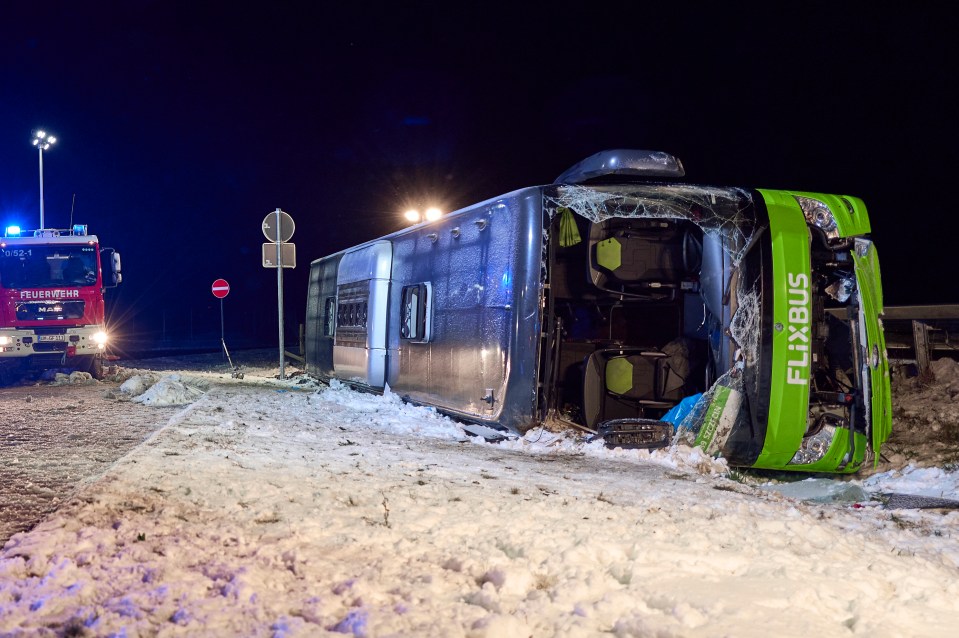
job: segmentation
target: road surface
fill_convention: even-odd
[[[45,515],[54,510],[86,481],[98,477],[124,455],[164,424],[180,408],[152,408],[118,398],[118,382],[95,382],[88,385],[27,385],[0,388],[0,533],[0,547],[13,534],[30,529]]]

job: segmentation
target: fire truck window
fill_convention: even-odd
[[[69,257],[65,266],[63,269],[63,278],[64,282],[69,284],[76,283],[81,283],[85,282],[85,270],[83,262],[77,255]]]
[[[0,275],[6,287],[27,288],[69,286],[88,286],[95,285],[97,281],[97,269],[96,254],[92,248],[80,247],[47,247],[15,248],[9,247],[0,254]]]

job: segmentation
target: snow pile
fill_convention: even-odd
[[[189,384],[178,375],[170,375],[162,378],[151,385],[141,393],[131,399],[134,402],[154,407],[167,406],[180,406],[192,403],[203,395],[204,391],[195,385]],[[121,386],[121,391],[129,383],[128,389],[135,390],[139,389],[140,385],[147,383],[143,377],[133,377]]]
[[[57,386],[72,385],[89,385],[98,383],[89,372],[73,371],[68,374],[60,372],[55,372],[51,385]]]
[[[396,434],[421,436],[463,441],[468,438],[463,429],[463,425],[437,412],[434,408],[417,406],[406,403],[387,387],[383,395],[356,392],[335,379],[330,382],[329,388],[315,395],[318,402],[325,405],[333,411],[347,410],[360,416],[360,422],[371,422]]]
[[[120,392],[131,397],[135,397],[142,394],[156,383],[156,378],[151,375],[138,375],[127,378],[119,387]]]
[[[876,474],[864,480],[862,485],[871,492],[878,493],[897,493],[959,500],[959,468],[945,469],[936,467],[920,468],[910,465],[902,469]]]
[[[656,450],[638,449],[607,448],[603,441],[569,430],[558,432],[552,432],[544,428],[533,428],[521,438],[504,441],[496,444],[500,448],[522,451],[533,454],[552,453],[581,454],[600,459],[611,459],[634,462],[649,462],[680,470],[687,470],[701,474],[717,476],[727,474],[729,469],[725,459],[709,457],[701,448],[684,445],[674,445]]]

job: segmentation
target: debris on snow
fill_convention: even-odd
[[[762,489],[777,492],[790,498],[815,503],[855,503],[868,501],[870,497],[864,488],[857,483],[828,478],[808,478],[801,480],[776,483],[770,483],[758,486]]]

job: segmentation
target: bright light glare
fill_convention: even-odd
[[[416,209],[411,209],[404,212],[404,217],[409,221],[414,223],[419,222],[421,218],[419,213]]]
[[[35,134],[32,144],[42,150],[46,150],[58,140],[54,135],[49,135],[44,131],[38,129]]]
[[[12,343],[12,338],[10,337],[4,336],[0,336],[0,346],[7,345]]]
[[[438,208],[432,207],[426,210],[425,216],[427,220],[432,221],[439,219],[442,215],[442,212]]]
[[[18,236],[21,232],[21,228],[15,225],[11,225],[6,228],[6,234],[9,236]]]
[[[96,343],[101,346],[107,342],[108,338],[107,333],[100,331],[92,335],[91,339]]]

